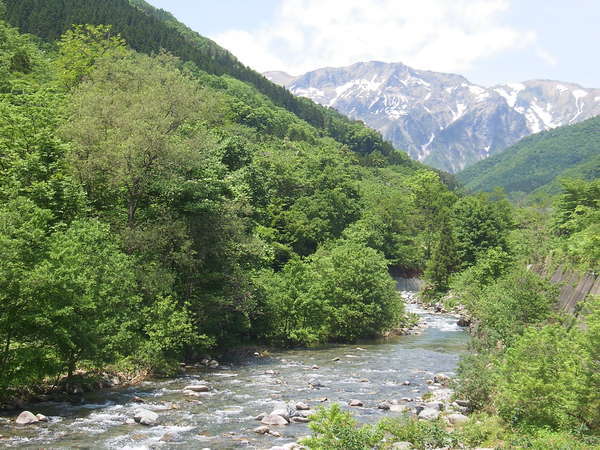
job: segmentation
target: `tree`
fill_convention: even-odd
[[[506,200],[492,201],[487,194],[479,194],[474,196],[463,197],[454,204],[452,211],[452,220],[458,258],[463,269],[475,264],[479,255],[492,248],[498,248],[506,252],[509,252],[508,235],[513,226],[510,206]]]
[[[107,56],[122,57],[126,54],[126,43],[119,35],[112,32],[111,26],[105,25],[74,25],[72,29],[66,31],[58,42],[59,56],[56,61],[59,72],[59,80],[67,89],[71,89],[88,77],[93,70],[97,60]]]
[[[428,261],[424,275],[425,279],[431,283],[435,292],[443,292],[448,289],[450,276],[456,269],[458,260],[456,252],[456,247],[450,220],[450,213],[447,211],[441,214],[439,232],[431,257]]]

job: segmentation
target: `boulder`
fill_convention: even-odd
[[[469,417],[465,416],[466,415],[455,413],[457,414],[451,414],[446,417],[448,421],[451,425],[461,425],[466,423],[469,421]]]
[[[281,408],[283,407],[280,407],[275,409],[269,414],[283,417],[284,419],[289,420],[290,416],[291,416],[290,412],[287,407]]]
[[[208,367],[213,369],[218,368],[220,364],[215,360],[210,360],[208,364],[207,363]]]
[[[287,420],[283,417],[279,415],[274,414],[270,414],[266,416],[261,420],[261,424],[268,425],[280,425],[278,426],[286,425],[288,424],[288,420]]]
[[[350,401],[349,404],[350,407],[360,407],[364,406],[362,401],[354,399]]]
[[[437,420],[440,414],[439,410],[431,408],[425,408],[418,414],[418,418],[420,419],[427,420]]]
[[[449,384],[450,379],[448,375],[441,373],[439,373],[434,376],[433,381],[436,383],[446,386]]]
[[[21,425],[27,425],[37,423],[40,421],[37,416],[32,413],[29,411],[22,411],[16,419],[16,424]]]
[[[36,414],[37,419],[41,422],[48,422],[49,420],[47,416],[37,413],[39,414]]]
[[[458,326],[463,327],[468,327],[471,323],[471,319],[465,316],[460,316],[457,322],[457,324]]]
[[[310,410],[310,406],[305,403],[301,402],[297,402],[295,405],[296,410]]]
[[[159,416],[155,412],[145,409],[139,409],[134,416],[134,419],[137,423],[148,426],[156,425]]]
[[[392,412],[405,412],[410,409],[409,408],[408,406],[399,404],[391,404],[389,410]]]
[[[429,408],[438,410],[439,411],[443,411],[445,406],[443,402],[439,401],[431,401],[424,404],[425,408]]]
[[[268,426],[264,425],[257,427],[254,429],[253,430],[254,433],[261,434],[266,434],[270,431]]]
[[[210,391],[210,387],[207,385],[203,384],[199,384],[197,385],[189,385],[184,388],[184,390],[192,391],[193,392],[206,392]]]
[[[291,422],[296,423],[306,423],[310,422],[310,419],[307,417],[300,416],[296,416],[291,418]]]

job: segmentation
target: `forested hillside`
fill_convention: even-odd
[[[119,33],[135,51],[148,54],[157,53],[163,49],[185,61],[193,62],[199,69],[214,75],[227,75],[250,84],[267,97],[276,105],[286,109],[317,128],[320,134],[330,136],[362,155],[367,155],[374,152],[383,155],[394,163],[413,164],[405,153],[394,151],[393,147],[382,139],[379,133],[366,127],[360,122],[351,120],[331,109],[322,107],[309,100],[296,97],[284,88],[271,82],[258,73],[240,63],[233,55],[210,40],[189,29],[167,12],[156,9],[142,0],[6,0],[7,20],[23,32],[33,34],[51,42],[57,39],[74,24],[111,25],[113,33]]]
[[[474,165],[459,173],[457,177],[469,191],[491,191],[496,187],[502,187],[506,192],[532,194],[539,196],[550,194],[557,194],[560,190],[559,178],[577,178],[591,180],[600,177],[600,117],[596,117],[574,125],[562,127],[525,138],[500,154],[493,156]]]
[[[422,270],[428,260],[438,233],[434,226],[446,202],[455,198],[434,171],[416,169],[413,164],[394,165],[378,151],[362,157],[262,94],[253,86],[226,75],[217,76],[162,51],[152,56],[135,52],[108,26],[77,25],[59,38],[56,48],[42,44],[1,22],[0,175],[0,291],[1,387],[3,392],[72,374],[78,369],[92,370],[109,366],[125,370],[169,373],[182,359],[195,360],[204,354],[254,342],[282,345],[311,345],[329,341],[352,341],[406,325],[406,318],[387,266],[411,272]]]

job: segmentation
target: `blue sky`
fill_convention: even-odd
[[[390,62],[402,62],[415,68],[463,74],[473,82],[488,86],[495,84],[540,78],[574,82],[587,87],[600,87],[600,60],[598,56],[600,39],[600,0],[239,0],[204,1],[199,0],[148,0],[155,6],[169,11],[194,30],[213,39],[231,51],[243,62],[259,71],[282,70],[292,74],[298,74],[324,66],[344,66],[358,61],[375,60]]]

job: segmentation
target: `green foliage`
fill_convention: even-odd
[[[310,345],[331,340],[352,342],[362,337],[375,336],[399,324],[402,318],[402,303],[395,290],[395,284],[387,272],[386,261],[380,253],[359,243],[348,241],[340,241],[320,249],[306,261],[292,260],[278,274],[264,274],[263,281],[272,316],[273,325],[271,338],[277,342],[295,345]]]
[[[311,449],[318,450],[367,450],[373,448],[376,444],[380,442],[383,436],[383,432],[373,427],[366,425],[359,427],[349,412],[343,411],[337,403],[328,408],[320,408],[318,412],[311,417],[312,419],[309,426],[313,434],[311,437],[302,440],[301,443]]]
[[[458,174],[457,178],[471,191],[491,191],[496,187],[501,187],[509,193],[541,194],[545,195],[558,193],[560,189],[560,179],[566,177],[592,180],[600,176],[600,158],[597,153],[600,143],[600,117],[595,117],[577,124],[561,127],[526,137],[513,146],[498,154],[477,163]]]
[[[62,85],[69,89],[75,86],[91,73],[97,60],[103,57],[125,55],[125,41],[118,35],[113,35],[110,26],[76,25],[71,29],[66,31],[58,42],[59,56],[56,61],[59,72],[58,77]]]
[[[492,248],[499,248],[504,251],[508,251],[508,233],[513,226],[510,206],[505,199],[496,200],[485,194],[463,197],[455,203],[452,212],[452,216],[457,255],[463,269],[476,263],[478,256]]]
[[[500,365],[500,376],[497,388],[498,392],[494,400],[500,415],[509,422],[526,426],[542,427],[546,426],[556,430],[572,430],[579,425],[580,384],[583,379],[583,355],[576,339],[561,325],[548,325],[540,329],[530,328],[523,334],[505,354]]]
[[[457,439],[452,433],[447,431],[444,422],[440,420],[432,421],[426,421],[413,418],[404,418],[395,420],[385,419],[378,424],[378,428],[387,434],[391,434],[391,441],[398,442],[410,442],[416,449],[426,449],[444,447],[451,447],[459,443]]]

